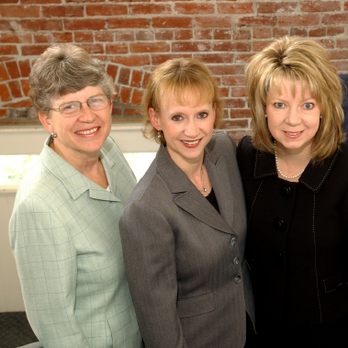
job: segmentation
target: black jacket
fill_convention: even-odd
[[[245,190],[248,216],[248,230],[246,251],[254,286],[257,323],[288,322],[313,324],[333,321],[348,316],[348,146],[343,143],[333,156],[316,165],[309,164],[297,183],[285,181],[277,177],[274,155],[257,151],[251,146],[251,137],[244,137],[240,142],[238,148],[238,159]]]
[[[342,81],[342,88],[343,96],[342,105],[344,112],[344,117],[343,130],[346,134],[347,138],[346,142],[348,142],[348,74],[341,74],[340,77]]]

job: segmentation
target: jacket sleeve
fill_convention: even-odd
[[[135,201],[127,205],[120,220],[120,229],[126,272],[133,301],[140,329],[146,348],[186,348],[187,346],[184,340],[180,319],[177,310],[177,283],[176,272],[175,241],[174,234],[170,225],[161,213],[144,202]]]
[[[71,348],[81,347],[86,348],[90,347],[81,328],[76,320],[74,313],[77,270],[76,254],[73,243],[64,227],[64,223],[57,218],[45,201],[34,198],[29,198],[20,202],[14,209],[9,226],[11,248],[15,257],[27,315],[34,332],[45,348],[54,348],[58,347]]]

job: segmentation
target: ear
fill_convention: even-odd
[[[53,131],[53,126],[51,124],[51,120],[47,114],[40,112],[38,114],[40,121],[46,130],[50,133],[54,132]]]
[[[161,125],[160,118],[157,114],[153,108],[149,108],[149,111],[150,121],[153,127],[157,130],[161,130]]]

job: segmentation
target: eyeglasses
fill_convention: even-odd
[[[61,104],[58,108],[52,108],[49,110],[54,110],[60,112],[61,115],[66,118],[77,116],[80,112],[82,107],[82,104],[86,103],[91,110],[96,111],[104,109],[108,107],[109,105],[109,97],[103,94],[102,95],[98,95],[88,98],[86,102],[73,101],[66,103]]]

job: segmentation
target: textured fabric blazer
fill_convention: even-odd
[[[19,187],[12,216],[10,222],[10,242],[16,261],[28,318],[34,332],[45,348],[61,347],[66,348],[88,347],[99,348],[139,348],[142,343],[128,286],[126,281],[118,223],[119,218],[136,182],[133,174],[120,150],[112,139],[108,138],[101,150],[100,157],[106,173],[111,193],[102,188],[81,174],[48,146],[52,139],[48,138],[37,164],[24,178]]]
[[[252,293],[244,256],[246,225],[246,215],[242,184],[236,160],[236,145],[227,134],[214,135],[206,147],[204,161],[219,205],[220,215],[216,210],[172,160],[163,146],[159,148],[157,155],[147,172],[137,185],[125,209],[120,221],[120,230],[127,276],[141,332],[147,348],[179,348],[184,347],[201,348],[239,348],[244,347],[246,331],[246,311],[254,318]]]
[[[342,90],[343,94],[342,107],[344,111],[344,115],[343,130],[345,132],[347,137],[346,142],[347,144],[348,142],[348,74],[341,74],[343,75],[339,75],[341,79],[342,83]]]
[[[244,137],[238,145],[238,158],[245,189],[248,214],[248,223],[247,260],[250,266],[254,287],[257,326],[271,326],[275,323],[287,322],[309,324],[318,324],[332,322],[348,317],[348,165],[348,147],[344,142],[335,153],[320,164],[309,164],[297,182],[291,182],[278,178],[274,155],[258,151],[253,148],[250,137]]]

